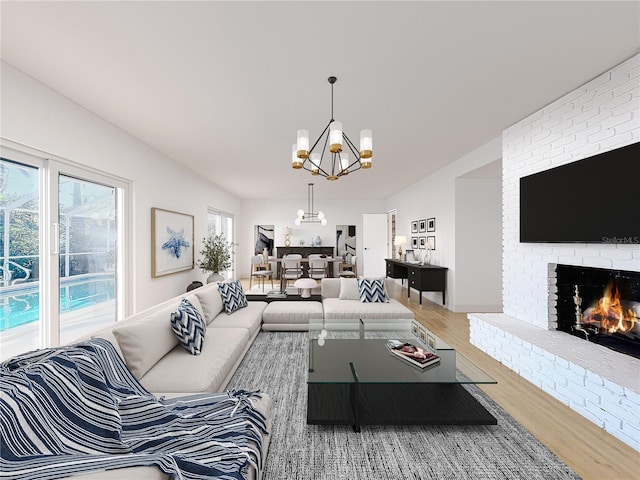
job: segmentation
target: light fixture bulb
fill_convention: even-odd
[[[296,154],[298,158],[306,159],[309,155],[309,134],[308,130],[304,129],[297,130],[297,150]]]
[[[301,224],[301,220],[299,217],[295,219],[294,222],[296,226],[299,226]]]
[[[298,157],[297,154],[297,148],[296,144],[292,144],[292,168],[297,169],[301,169],[302,167],[302,163]]]
[[[338,121],[331,122],[329,137],[330,145],[330,151],[333,153],[338,153],[342,151],[342,143],[343,135],[342,126],[342,122]]]
[[[372,130],[368,129],[365,129],[360,132],[360,153],[361,159],[366,159],[371,158],[372,154]],[[368,163],[369,167],[365,167],[363,161],[363,168],[369,168],[371,163],[370,160]]]
[[[318,175],[319,173],[319,168],[321,161],[321,154],[316,152],[317,153],[311,153],[311,162],[312,166],[311,171],[312,175]]]
[[[341,157],[340,161],[341,165],[341,170],[343,174],[347,174],[348,172],[349,163],[349,159],[347,154],[342,154]]]
[[[319,211],[317,217],[321,220],[325,218],[325,214],[321,211]]]
[[[321,224],[322,226],[326,226],[327,224],[327,220],[326,218],[322,218],[321,220]]]
[[[297,215],[300,219],[301,218],[303,217],[305,212],[304,211],[303,209],[298,209],[297,211]]]

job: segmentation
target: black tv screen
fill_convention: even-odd
[[[520,243],[564,243],[568,242],[587,243],[613,243],[640,244],[640,142],[521,178],[520,183]]]

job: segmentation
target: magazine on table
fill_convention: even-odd
[[[286,298],[287,296],[286,291],[275,290],[271,290],[267,292],[267,297],[274,298]]]
[[[441,359],[437,354],[410,343],[397,340],[388,340],[386,345],[392,355],[396,356],[415,366],[422,368],[438,363]]]

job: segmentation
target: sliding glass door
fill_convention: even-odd
[[[41,313],[41,304],[39,282],[40,252],[40,168],[7,160],[3,158],[0,161],[0,337],[2,358],[24,351],[40,347]]]
[[[67,343],[83,335],[115,322],[117,309],[115,264],[117,260],[117,249],[118,229],[116,219],[116,188],[60,174],[58,180],[58,203],[59,287],[60,339],[61,343]]]
[[[127,186],[115,179],[60,162],[28,157],[25,162],[3,157],[0,164],[0,256],[0,359],[36,348],[69,343],[114,322],[124,314],[123,261],[124,245],[122,207]]]

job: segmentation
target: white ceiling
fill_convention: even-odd
[[[173,159],[184,164],[242,198],[300,198],[306,196],[307,182],[315,181],[315,197],[384,199],[501,134],[503,129],[640,51],[640,2],[551,1],[545,2],[328,2],[216,2],[212,1],[20,2],[1,1],[1,58]],[[345,131],[357,144],[360,128],[374,129],[374,167],[332,182],[290,168],[291,147],[298,128],[308,128],[316,138],[330,119],[330,74],[339,77],[335,87],[335,119],[343,121]]]

